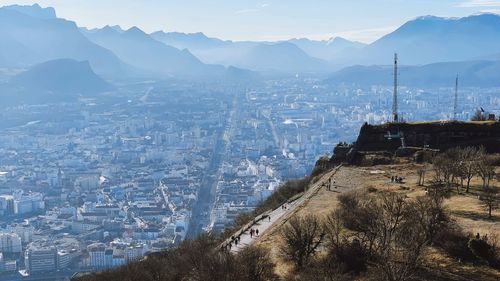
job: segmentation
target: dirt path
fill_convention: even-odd
[[[233,242],[231,248],[231,252],[236,253],[241,250],[252,244],[265,234],[273,225],[281,223],[297,210],[307,204],[308,201],[315,196],[320,189],[325,189],[325,186],[328,181],[337,171],[341,167],[338,167],[322,176],[320,180],[315,183],[298,199],[290,203],[285,204],[286,209],[281,206],[269,213],[267,217],[257,222],[239,236],[239,242],[236,246]],[[258,230],[258,235],[251,235],[251,229]],[[241,230],[237,232],[240,233]]]

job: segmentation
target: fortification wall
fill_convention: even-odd
[[[386,136],[401,134],[404,138],[405,145],[409,147],[427,147],[433,149],[445,150],[452,147],[463,146],[475,146],[484,145],[489,152],[500,152],[500,122],[490,121],[486,122],[433,122],[388,124],[380,125],[363,125],[354,147],[358,151],[382,151],[395,152],[401,145],[401,140],[397,137],[390,139]]]

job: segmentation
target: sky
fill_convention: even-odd
[[[0,0],[0,5],[38,3],[43,7],[54,7],[59,17],[75,21],[78,25],[91,28],[109,25],[120,25],[125,28],[136,26],[147,32],[151,32],[159,30],[185,32],[202,32],[209,36],[231,40],[277,41],[293,38],[308,38],[316,40],[325,40],[337,36],[353,40],[369,43],[394,30],[407,21],[419,16],[430,15],[449,17],[460,17],[483,12],[500,13],[500,1],[492,0],[40,0],[36,1],[24,0]]]

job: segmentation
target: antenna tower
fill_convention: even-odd
[[[459,78],[457,73],[455,87],[454,106],[453,119],[453,120],[457,121],[458,109],[458,82]]]
[[[393,120],[396,124],[399,120],[398,113],[398,96],[397,98],[398,92],[397,94],[398,88],[398,56],[396,52],[394,55],[394,82],[393,101],[393,109],[392,107],[393,113]]]

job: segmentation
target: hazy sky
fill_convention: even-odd
[[[491,12],[500,13],[500,1],[490,0],[40,0],[36,1],[22,0],[0,0],[1,5],[14,4],[28,4],[39,3],[42,7],[51,6],[56,8],[58,16],[76,21],[80,26],[93,27],[101,27],[107,24],[118,24],[127,28],[135,25],[148,32],[159,30],[187,32],[203,32],[210,36],[235,40],[278,40],[299,37],[307,37],[313,39],[327,39],[334,36],[342,36],[352,40],[370,42],[391,31],[403,23],[420,15],[434,15],[450,17],[459,17],[481,12]]]

